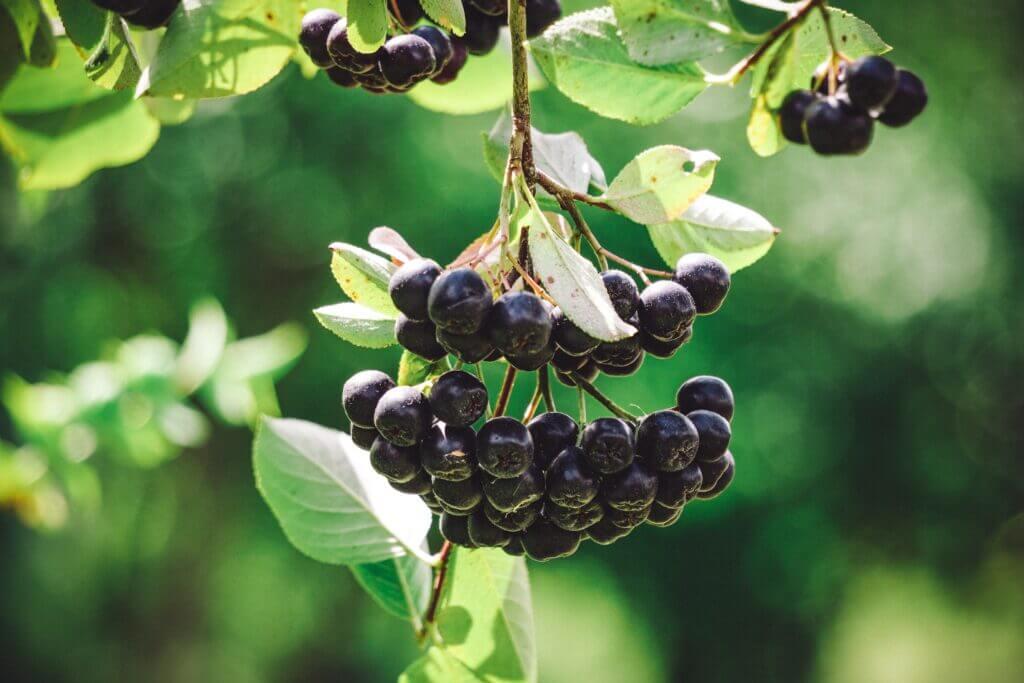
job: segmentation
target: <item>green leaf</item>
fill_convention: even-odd
[[[38,24],[31,44],[28,62],[33,66],[43,68],[53,66],[56,59],[56,39],[50,21],[44,16]]]
[[[719,157],[710,151],[693,151],[679,146],[663,145],[646,150],[635,157],[614,179],[601,199],[632,220],[642,224],[657,224],[675,219],[711,187]]]
[[[17,30],[11,18],[4,12],[0,12],[0,96],[24,60],[24,56],[20,46],[20,42],[17,36]]]
[[[592,183],[603,190],[607,185],[604,172],[599,163],[590,153],[582,137],[574,132],[555,134],[543,133],[535,128],[531,128],[532,148],[536,167],[545,174],[553,178],[563,186],[580,193],[586,193]],[[511,116],[506,109],[501,115],[488,135],[484,137],[485,151],[485,161],[500,183],[503,175],[513,128]]]
[[[20,68],[14,78],[0,95],[0,112],[6,114],[43,112],[57,110],[98,100],[109,96],[110,92],[95,85],[83,72],[81,60],[70,41],[63,39],[57,43],[57,66],[53,69],[37,69],[24,66]]]
[[[611,0],[615,15],[630,56],[639,63],[650,66],[656,66],[697,60],[717,53],[732,45],[751,42],[752,38],[744,32],[733,14],[728,0]]]
[[[762,95],[757,98],[752,109],[746,132],[749,144],[754,151],[761,157],[770,157],[777,153],[788,144],[783,135],[775,114],[767,105],[766,97]]]
[[[160,42],[155,55],[141,76],[136,91],[138,95],[197,98],[220,97],[248,93],[264,85],[284,68],[295,49],[301,14],[298,0],[196,0],[187,7],[179,7]]]
[[[187,99],[177,100],[169,98],[155,97],[147,97],[143,99],[150,114],[164,126],[179,125],[190,119],[194,113],[198,102],[193,99]]]
[[[480,679],[491,682],[505,681],[518,683],[536,680],[537,674],[533,616],[528,576],[524,558],[508,556],[500,549],[469,549],[456,547],[449,560],[448,577],[440,599],[437,617],[437,627],[448,652],[459,660]]]
[[[424,11],[434,22],[459,36],[464,36],[466,25],[465,11],[461,0],[419,0]]]
[[[175,383],[183,395],[190,395],[200,387],[213,375],[221,361],[228,341],[229,330],[227,317],[221,305],[215,299],[206,299],[193,306],[190,312],[188,332],[176,360],[174,373]]]
[[[257,486],[277,518],[289,540],[301,551],[316,560],[336,564],[360,564],[378,562],[408,554],[423,558],[421,547],[431,523],[431,513],[419,498],[398,493],[370,467],[366,453],[354,445],[346,434],[300,420],[262,418],[254,443],[254,464]]]
[[[102,10],[87,0],[55,0],[67,36],[81,51],[81,55],[86,62],[85,69],[90,78],[103,87],[116,90],[135,87],[141,74],[140,60],[124,22],[116,15]]]
[[[6,11],[15,25],[17,38],[20,42],[23,55],[27,59],[31,57],[32,44],[36,31],[44,17],[38,0],[0,0],[0,8]]]
[[[537,278],[569,319],[589,335],[604,341],[612,341],[626,338],[636,333],[636,329],[618,317],[598,272],[592,263],[577,252],[554,230],[547,216],[537,206],[533,206],[526,219],[530,222],[529,251]],[[565,221],[561,216],[550,214],[551,218],[559,222]],[[564,234],[564,225],[558,225]]]
[[[386,0],[349,0],[347,11],[348,33],[349,41],[357,51],[365,53],[373,53],[383,44],[387,36],[388,18]]]
[[[773,244],[778,231],[767,219],[752,210],[727,200],[710,195],[704,195],[692,204],[678,220],[663,224],[647,226],[652,241],[662,258],[670,267],[674,267],[679,258],[685,254],[694,252],[710,254],[721,260],[732,273],[752,264],[765,255]]]
[[[465,115],[481,113],[502,107],[509,101],[512,90],[511,49],[507,32],[503,31],[497,47],[485,56],[471,56],[455,81],[442,86],[427,80],[415,86],[407,95],[417,104],[430,110],[448,114]],[[534,66],[531,59],[529,87],[531,91],[543,88],[545,83],[540,73]]]
[[[531,50],[549,80],[567,97],[603,116],[641,125],[658,122],[681,110],[706,88],[703,71],[694,62],[654,67],[644,66],[632,60],[618,34],[618,28],[611,8],[606,7],[573,14],[557,22],[540,37],[531,42]]]
[[[368,251],[346,243],[339,243],[330,244],[332,252],[331,271],[343,291],[354,301],[393,318],[397,318],[398,312],[393,303],[388,292],[388,283],[396,268],[390,261]]]
[[[486,680],[476,675],[446,649],[440,646],[433,646],[425,654],[411,664],[398,678],[398,683],[479,683]]]
[[[350,343],[366,348],[385,348],[397,343],[394,330],[395,318],[356,303],[346,302],[314,309],[314,315],[324,327]]]
[[[415,629],[420,629],[421,617],[427,606],[432,590],[432,572],[429,566],[415,557],[407,555],[375,563],[354,565],[350,568],[357,581],[378,604],[394,616],[411,621]]]
[[[434,362],[428,361],[406,350],[401,355],[397,381],[399,385],[412,386],[417,385],[441,374],[451,368],[446,357]]]

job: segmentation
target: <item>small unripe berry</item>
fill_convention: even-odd
[[[696,427],[686,416],[671,410],[664,410],[650,414],[640,423],[636,436],[636,449],[638,454],[652,468],[659,471],[679,471],[688,466],[694,459],[697,453],[699,436]]]
[[[541,414],[530,421],[527,426],[532,438],[534,449],[534,460],[541,469],[548,469],[557,456],[566,449],[575,445],[579,435],[579,428],[576,422],[568,415],[560,412],[551,412]]]
[[[417,447],[396,446],[379,436],[374,442],[369,452],[369,461],[374,470],[390,481],[399,482],[408,482],[418,475],[422,471]]]
[[[345,412],[352,424],[368,429],[374,427],[374,412],[380,399],[386,392],[395,387],[394,381],[384,373],[376,370],[365,370],[357,373],[348,379],[343,386],[342,402]]]
[[[433,420],[427,399],[419,390],[413,387],[401,386],[391,389],[382,396],[376,407],[374,415],[374,425],[384,439],[396,445],[405,446],[414,446],[425,436]]]
[[[301,21],[299,40],[300,45],[316,66],[323,68],[332,66],[333,62],[327,50],[327,37],[331,29],[341,18],[338,13],[329,9],[321,8],[312,10],[304,15]],[[140,0],[131,0],[141,6],[144,2]]]
[[[398,310],[409,318],[414,320],[423,321],[428,320],[427,301],[432,284],[442,272],[440,267],[434,260],[420,258],[411,260],[400,267],[393,273],[389,281],[388,290],[392,301]]]
[[[471,428],[448,425],[434,425],[419,445],[420,461],[424,470],[436,478],[458,481],[471,477],[476,470],[475,447],[475,434]]]
[[[577,550],[582,538],[580,532],[567,531],[555,525],[551,522],[541,517],[522,534],[522,543],[528,556],[532,559],[539,561],[543,561],[571,555]]]
[[[480,329],[493,303],[490,289],[481,276],[472,269],[464,267],[442,273],[432,285],[428,299],[428,311],[431,320],[437,327],[453,334],[466,335],[473,333]]]
[[[717,459],[727,451],[731,437],[731,430],[729,422],[719,414],[706,410],[691,411],[687,416],[696,428],[699,435],[699,445],[696,456],[697,460],[707,462]]]
[[[730,422],[734,414],[734,399],[732,390],[724,380],[711,376],[697,376],[688,380],[681,385],[677,393],[677,409],[685,414],[698,410],[709,410],[720,415]]]
[[[631,464],[634,457],[633,431],[626,422],[618,418],[604,417],[593,421],[584,429],[581,439],[581,445],[585,460],[590,469],[598,473],[607,474],[621,471]]]
[[[677,262],[673,280],[687,289],[693,298],[699,315],[708,315],[715,312],[720,308],[728,293],[731,285],[731,276],[725,265],[718,259],[707,254],[692,253],[682,256]]]
[[[484,414],[488,404],[488,395],[486,386],[477,378],[462,370],[454,370],[445,373],[435,381],[430,393],[429,402],[434,415],[446,424],[456,426],[467,426],[472,424]]]
[[[533,458],[533,448],[532,439],[528,430],[521,422],[509,417],[498,417],[487,421],[477,434],[477,456],[480,467],[493,477],[508,478],[517,477],[528,470]]]
[[[642,510],[650,507],[656,495],[658,481],[655,473],[645,465],[639,462],[635,462],[623,470],[605,477],[601,486],[601,496],[604,502],[612,508],[630,512]]]
[[[547,473],[547,498],[559,506],[572,508],[585,506],[596,498],[600,488],[600,478],[587,467],[582,450],[574,445],[563,451],[552,463]]]

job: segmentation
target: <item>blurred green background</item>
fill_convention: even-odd
[[[1021,113],[1024,104],[1017,49],[1024,8],[1013,1],[907,3],[872,0],[840,4],[868,20],[895,49],[894,60],[921,73],[931,89],[931,109],[907,130],[882,130],[864,158],[830,161],[793,148],[770,160],[757,159],[745,144],[746,92],[715,89],[668,123],[641,129],[596,117],[547,88],[534,97],[535,125],[549,132],[578,129],[611,175],[637,152],[659,142],[711,149],[722,156],[714,193],[756,208],[784,231],[767,258],[739,274],[723,312],[699,322],[694,341],[673,361],[649,361],[633,378],[603,382],[614,397],[648,411],[668,404],[681,380],[703,372],[726,377],[737,393],[734,444],[739,473],[729,493],[712,503],[693,504],[671,529],[644,528],[610,549],[588,544],[571,560],[531,566],[543,682],[772,681],[877,682],[1020,681],[1024,671],[1024,307]],[[278,387],[282,413],[343,428],[339,397],[342,380],[362,367],[394,368],[398,351],[360,351],[318,327],[309,310],[342,298],[327,269],[331,240],[363,243],[370,228],[389,224],[438,261],[449,260],[493,221],[498,191],[477,150],[495,115],[455,118],[426,112],[405,99],[340,91],[321,76],[306,82],[294,67],[251,97],[203,103],[190,123],[165,129],[151,154],[132,166],[103,171],[68,192],[16,194],[12,168],[0,165],[0,367],[34,382],[97,357],[105,341],[154,330],[181,340],[193,302],[214,295],[245,337],[297,318],[310,331],[310,349]],[[209,443],[153,471],[99,463],[104,502],[99,513],[76,513],[62,532],[43,534],[0,513],[0,678],[9,681],[392,681],[417,652],[406,624],[384,614],[360,591],[348,571],[307,560],[289,545],[253,486],[247,430],[217,426]],[[614,250],[655,266],[658,257],[639,227],[605,215],[589,214],[602,240]],[[0,436],[17,439],[0,409]],[[521,406],[531,386],[523,381],[516,398]]]

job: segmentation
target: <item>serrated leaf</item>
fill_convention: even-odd
[[[402,262],[413,260],[421,257],[395,229],[384,226],[372,229],[368,236],[368,244],[373,248]]]
[[[414,386],[442,374],[450,368],[447,358],[443,358],[437,361],[428,361],[417,355],[405,350],[400,359],[397,383],[404,386]]]
[[[314,314],[319,322],[327,329],[352,344],[366,348],[385,348],[397,343],[394,330],[395,318],[356,303],[344,302],[315,309]]]
[[[538,280],[570,320],[591,336],[604,341],[612,341],[626,338],[636,333],[636,329],[618,317],[598,272],[592,263],[577,252],[557,233],[549,221],[548,216],[537,207],[533,207],[526,218],[529,223],[529,252]],[[559,215],[551,214],[552,219],[564,221]]]
[[[463,115],[476,114],[497,109],[506,105],[511,96],[512,85],[511,49],[507,30],[503,29],[499,42],[495,49],[483,56],[471,56],[455,80],[449,84],[441,85],[427,80],[417,85],[407,94],[415,103],[429,110],[448,114]],[[529,86],[531,91],[538,90],[544,87],[545,81],[531,60]]]
[[[360,564],[378,562],[408,554],[422,557],[421,547],[431,523],[431,513],[419,498],[397,492],[371,468],[365,452],[357,448],[346,434],[300,420],[263,418],[260,422],[254,444],[254,468],[258,487],[291,542],[301,551],[316,560],[336,564]]]
[[[694,151],[674,145],[663,145],[646,150],[638,155],[620,171],[601,198],[605,202],[630,219],[641,224],[655,224],[669,221],[676,218],[711,187],[719,157],[707,150]]]
[[[88,76],[101,87],[116,90],[134,88],[141,74],[141,66],[132,41],[123,21],[116,15],[102,10],[87,0],[55,0],[67,36],[79,49]]]
[[[457,546],[449,559],[448,577],[440,599],[437,617],[437,628],[448,652],[483,680],[491,682],[531,682],[537,679],[537,670],[533,615],[528,575],[524,558],[508,556],[501,549],[489,548],[471,550]]]
[[[688,253],[707,253],[721,260],[732,273],[752,264],[765,255],[774,243],[778,230],[765,218],[756,212],[733,202],[710,195],[704,195],[692,204],[678,220],[663,224],[647,226],[653,243],[666,264],[673,268],[681,256]]]
[[[387,36],[388,18],[386,0],[349,0],[347,8],[348,36],[350,42],[357,51],[365,53],[373,53],[383,44]]]
[[[180,6],[172,18],[152,60],[143,72],[136,90],[137,95],[197,98],[221,97],[248,93],[264,85],[282,70],[295,50],[300,18],[299,5],[293,0],[195,0],[186,6]]]
[[[577,13],[564,18],[552,26],[540,37],[531,41],[531,50],[549,80],[567,97],[601,115],[640,125],[656,123],[681,110],[706,88],[704,73],[694,62],[652,67],[638,64],[629,55],[619,35],[615,17],[610,6]]]
[[[344,292],[354,301],[393,318],[397,318],[398,312],[393,303],[388,292],[388,283],[396,268],[391,262],[373,253],[346,243],[333,243],[331,247],[333,254],[331,264],[332,273]]]
[[[26,59],[30,58],[33,40],[41,20],[45,20],[38,0],[0,0],[0,9],[6,10],[16,29],[16,34],[21,46],[22,52]]]
[[[411,621],[416,629],[420,628],[421,616],[425,610],[432,591],[432,572],[429,566],[415,557],[407,555],[375,563],[354,565],[349,567],[357,581],[380,606],[394,616]]]
[[[751,38],[744,32],[733,14],[728,0],[610,0],[630,57],[641,64],[655,66],[697,60],[720,52],[729,46],[750,42]]]
[[[433,646],[425,654],[411,664],[398,678],[398,683],[481,683],[486,680],[491,680],[479,677],[456,658],[446,649],[440,646]]]
[[[603,169],[590,153],[582,137],[576,131],[557,134],[547,134],[531,127],[531,138],[535,165],[540,171],[556,180],[563,186],[580,193],[586,193],[592,183],[603,190],[607,185]],[[503,173],[514,125],[509,113],[506,109],[485,138],[485,161],[500,183]]]
[[[465,11],[461,0],[419,0],[421,6],[426,13],[434,22],[458,36],[464,35],[466,27]]]

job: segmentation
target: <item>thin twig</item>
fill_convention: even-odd
[[[562,185],[546,174],[538,170],[537,173],[537,181],[547,192],[557,198],[562,197],[566,197],[579,202],[615,213],[615,209],[609,204],[587,194],[575,191]]]
[[[506,412],[514,384],[517,372],[515,367],[509,365],[505,373],[498,397],[496,401],[493,416],[498,417],[503,416]]]
[[[577,399],[578,421],[581,429],[586,423],[587,419],[585,394],[582,388],[577,383]]]
[[[557,409],[554,400],[552,392],[548,366],[546,363],[538,372],[538,385],[542,394],[545,404],[546,412],[556,412]]]
[[[570,376],[577,385],[597,400],[616,416],[623,419],[634,423],[639,421],[639,417],[630,413],[618,405],[592,384],[574,371]]]
[[[541,402],[543,395],[539,379],[540,375],[538,373],[538,381],[533,394],[528,404],[521,421],[526,424],[528,422],[534,417]]]
[[[535,182],[535,171],[531,135],[531,112],[529,88],[529,74],[527,53],[526,0],[508,0],[508,25],[511,37],[513,82],[512,112],[513,134],[510,143],[509,168],[522,172],[529,186]]]
[[[423,625],[418,635],[421,642],[425,638],[429,631],[431,626],[435,620],[438,605],[447,575],[447,571],[450,555],[453,549],[453,544],[446,540],[442,546],[439,555],[438,569],[427,609],[424,615]]]

